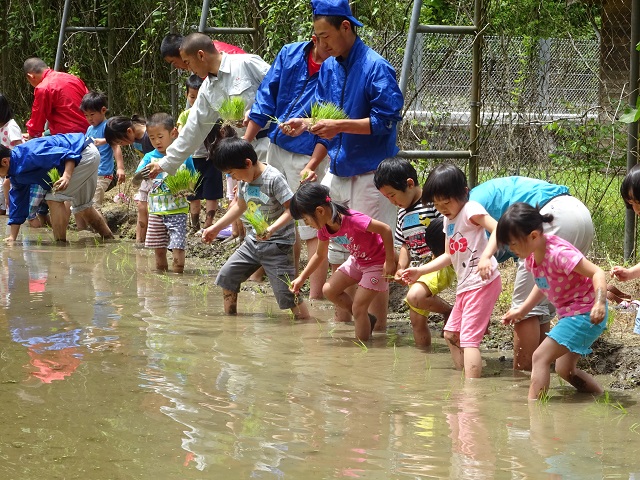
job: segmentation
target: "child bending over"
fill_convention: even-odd
[[[323,286],[323,295],[339,308],[354,316],[356,338],[365,341],[369,339],[376,321],[375,317],[368,313],[369,306],[377,294],[388,291],[388,278],[393,278],[396,266],[392,232],[389,226],[357,211],[351,210],[331,200],[328,187],[315,183],[304,183],[295,193],[291,202],[291,214],[296,219],[303,219],[306,225],[318,230],[318,248],[301,274],[292,283],[291,290],[297,293],[310,275],[327,260],[329,243],[331,238],[349,250],[350,256],[334,273]],[[353,298],[344,290],[354,285],[359,285]]]
[[[410,161],[397,157],[382,160],[375,173],[374,180],[376,187],[391,203],[399,207],[394,239],[401,244],[397,270],[394,279],[400,283],[405,269],[409,267],[412,261],[422,264],[444,253],[443,217],[431,203],[422,203],[422,189],[418,182],[417,173]],[[405,299],[410,309],[410,317],[416,346],[429,346],[431,342],[431,334],[428,327],[429,312],[440,313],[447,321],[452,309],[451,305],[439,297],[438,293],[449,287],[455,278],[454,268],[450,265],[440,270],[424,275],[411,285]]]
[[[488,242],[485,231],[493,232],[497,223],[478,202],[468,200],[469,192],[465,175],[459,168],[451,164],[441,164],[430,172],[423,189],[422,202],[433,202],[437,210],[444,215],[445,252],[434,260],[424,266],[407,268],[403,274],[403,279],[411,284],[418,281],[422,275],[437,271],[452,264],[458,279],[455,304],[445,327],[445,339],[449,347],[456,368],[464,370],[466,378],[480,378],[482,370],[482,361],[479,346],[489,324],[492,311],[501,291],[501,279],[497,267],[497,262],[493,256],[483,257]]]
[[[236,314],[239,288],[260,266],[264,267],[280,309],[290,309],[296,318],[310,318],[305,302],[287,288],[287,280],[295,275],[293,256],[293,247],[295,240],[295,226],[289,210],[289,203],[293,195],[283,175],[275,168],[258,161],[256,152],[249,142],[235,137],[219,140],[211,156],[215,167],[221,171],[229,174],[239,182],[237,200],[219,220],[202,232],[202,240],[207,243],[213,241],[221,230],[239,218],[248,211],[253,214],[259,212],[267,221],[276,220],[259,236],[252,226],[247,223],[247,234],[243,244],[230,256],[221,269],[215,283],[223,289],[225,314]]]
[[[555,371],[579,391],[599,394],[604,391],[591,375],[576,367],[580,356],[590,353],[592,344],[606,328],[607,307],[606,302],[606,279],[604,271],[586,259],[580,251],[568,242],[556,236],[543,234],[543,223],[549,223],[554,219],[552,214],[541,215],[539,209],[524,203],[515,203],[509,207],[497,224],[497,240],[499,244],[506,245],[520,258],[525,259],[525,268],[534,275],[536,285],[524,303],[518,308],[512,309],[503,316],[503,323],[516,322],[527,316],[530,310],[546,295],[557,310],[559,320],[533,354],[531,381],[528,397],[530,401],[538,399],[541,393],[548,390],[550,382],[550,366],[555,360]]]

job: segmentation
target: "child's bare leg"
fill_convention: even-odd
[[[482,361],[481,354],[479,348],[475,347],[466,347],[461,350],[463,350],[464,370],[465,374],[465,378],[469,379],[472,378],[480,378],[482,370]]]
[[[540,329],[539,316],[532,316],[524,319],[514,325],[514,348],[513,369],[518,370],[531,371],[532,367],[532,360],[533,354],[544,338],[540,338]]]
[[[328,270],[328,260],[325,259],[315,271],[309,276],[310,288],[309,299],[323,299],[322,289],[325,282],[326,282]],[[317,237],[306,241],[308,259],[311,258],[317,249],[318,243]]]
[[[203,228],[207,228],[213,224],[216,212],[218,208],[218,200],[205,200],[206,215],[205,222]]]
[[[74,215],[75,220],[76,224],[76,228],[78,231],[82,231],[87,229],[88,225],[83,216],[78,213]]]
[[[344,323],[349,322],[353,319],[349,310],[345,310],[341,308],[336,308],[334,317],[336,322]],[[352,286],[348,287],[345,291],[352,299],[355,295],[357,285],[353,284]],[[338,264],[331,264],[332,276],[336,273],[340,265]],[[323,296],[327,297],[324,293],[324,289],[325,283],[322,288],[323,288]]]
[[[237,314],[237,309],[238,293],[229,290],[223,289],[223,297],[224,311],[226,314],[230,314],[234,315]]]
[[[352,309],[353,299],[346,291],[348,287],[355,286],[357,282],[352,278],[339,271],[336,271],[323,286],[323,292],[324,296],[340,309],[345,312],[350,316],[352,313]]]
[[[103,239],[109,239],[113,238],[113,234],[108,226],[106,221],[100,212],[99,212],[92,206],[83,210],[77,214],[77,218],[80,217],[89,225],[93,228],[95,232],[99,234]]]
[[[581,355],[571,352],[569,352],[556,360],[555,365],[555,372],[559,375],[573,386],[580,392],[601,394],[604,390],[597,382],[593,376],[577,368],[577,363]]]
[[[163,272],[168,270],[167,249],[165,248],[156,248],[155,250],[156,270]]]
[[[302,302],[290,309],[292,313],[296,319],[306,319],[310,318],[310,315],[307,306],[305,302]]]
[[[372,301],[376,296],[381,294],[382,292],[362,288],[358,288],[353,299],[352,306],[352,313],[354,318],[356,338],[362,341],[365,341],[369,339],[371,334],[371,323],[368,311]]]
[[[148,223],[148,203],[145,201],[138,201],[137,204],[138,210],[137,214],[136,235],[136,242],[144,244],[146,238],[146,234]]]
[[[189,209],[190,213],[191,223],[191,231],[196,232],[200,229],[200,220],[201,204],[201,200],[195,199],[190,201]]]
[[[63,202],[55,201],[50,201],[48,202],[51,214],[51,218],[53,234],[56,241],[66,241],[66,233],[69,222],[70,214]]]
[[[464,353],[463,349],[459,345],[460,341],[459,332],[445,331],[444,336],[451,353],[455,368],[461,371],[464,367]]]
[[[554,340],[549,337],[547,337],[534,352],[532,360],[532,365],[531,382],[528,396],[529,400],[537,400],[541,392],[546,392],[550,384],[550,366],[554,361],[569,352],[567,348],[559,344]]]
[[[411,286],[407,295],[407,302],[409,306],[418,309],[422,312],[432,312],[442,314],[445,318],[448,317],[452,309],[451,305],[446,302],[439,297],[433,295],[429,288],[421,282],[417,282]],[[428,327],[428,320],[426,316],[410,307],[410,319],[412,324],[414,336],[416,346],[429,346],[431,343],[431,334]]]
[[[369,308],[371,314],[377,318],[377,322],[375,326],[375,331],[386,331],[387,323],[388,304],[389,298],[389,291],[384,292],[376,292],[378,293],[373,299]]]
[[[183,273],[185,264],[185,249],[175,249],[175,247],[172,251],[172,268],[174,273]]]

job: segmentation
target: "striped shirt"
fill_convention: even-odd
[[[264,218],[271,224],[280,217],[286,209],[282,206],[294,196],[282,172],[267,164],[265,169],[259,177],[250,183],[240,181],[238,185],[238,193],[246,202],[248,211],[260,210]],[[295,225],[293,220],[272,234],[268,241],[292,245],[295,243]],[[248,235],[255,239],[256,235],[250,224],[243,218]]]
[[[433,256],[438,256],[444,253],[444,244],[445,240],[444,233],[442,229],[442,217],[432,203],[425,205],[419,200],[418,202],[406,209],[402,208],[399,209],[395,234],[395,240],[403,245],[409,250],[411,258],[415,260],[428,260]]]

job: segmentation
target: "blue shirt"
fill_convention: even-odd
[[[52,189],[49,180],[48,171],[55,167],[62,173],[67,160],[74,160],[76,165],[82,160],[82,152],[85,147],[85,135],[81,133],[73,134],[61,134],[37,138],[16,146],[11,151],[10,163],[8,173],[11,183],[11,189],[9,193],[10,203],[10,214],[8,224],[22,224],[27,218],[29,212],[30,196],[30,186],[35,183],[48,190]]]
[[[544,206],[555,197],[568,194],[569,188],[563,185],[557,185],[536,179],[518,176],[512,176],[490,180],[479,185],[472,189],[470,193],[470,199],[480,203],[495,220],[499,220],[510,205],[520,202],[526,203],[532,206]],[[505,247],[506,251],[497,252],[496,257],[500,263],[515,256]]]
[[[346,59],[331,57],[324,61],[320,69],[316,92],[313,102],[332,102],[344,109],[350,119],[370,118],[371,135],[362,135],[341,133],[330,141],[322,139],[316,140],[326,146],[331,159],[330,172],[336,176],[348,177],[374,171],[383,159],[395,156],[399,150],[396,144],[397,134],[397,124],[401,119],[401,111],[404,101],[396,79],[396,73],[392,66],[381,56],[365,44],[358,36]]]
[[[155,149],[150,152],[146,153],[139,163],[135,171],[135,174],[152,162],[154,162],[164,157],[165,155],[161,153],[156,149]],[[196,172],[191,155],[184,161],[184,165],[190,172],[194,173]],[[162,172],[155,178],[164,178],[167,174],[166,172]]]
[[[275,116],[281,123],[293,118],[306,117],[310,114],[305,108],[310,104],[316,89],[319,73],[309,76],[308,58],[313,47],[313,42],[297,42],[283,46],[257,90],[254,103],[248,117],[262,128]],[[306,155],[312,155],[317,140],[314,135],[308,132],[303,132],[299,137],[292,137],[284,134],[279,128],[275,128],[269,135],[271,142],[290,152]]]
[[[114,171],[114,163],[113,148],[108,144],[97,146],[101,158],[98,171],[98,175],[101,176],[113,175]],[[86,133],[86,137],[98,139],[104,138],[104,134],[106,123],[106,119],[97,126],[89,126]]]

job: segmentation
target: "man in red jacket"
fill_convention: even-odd
[[[67,73],[55,71],[48,67],[44,61],[37,57],[33,57],[26,60],[23,68],[28,81],[34,88],[34,99],[31,116],[26,125],[29,138],[41,137],[45,129],[45,123],[49,122],[49,129],[52,135],[70,133],[86,133],[89,124],[79,107],[83,97],[89,91],[82,80],[75,76]]]

